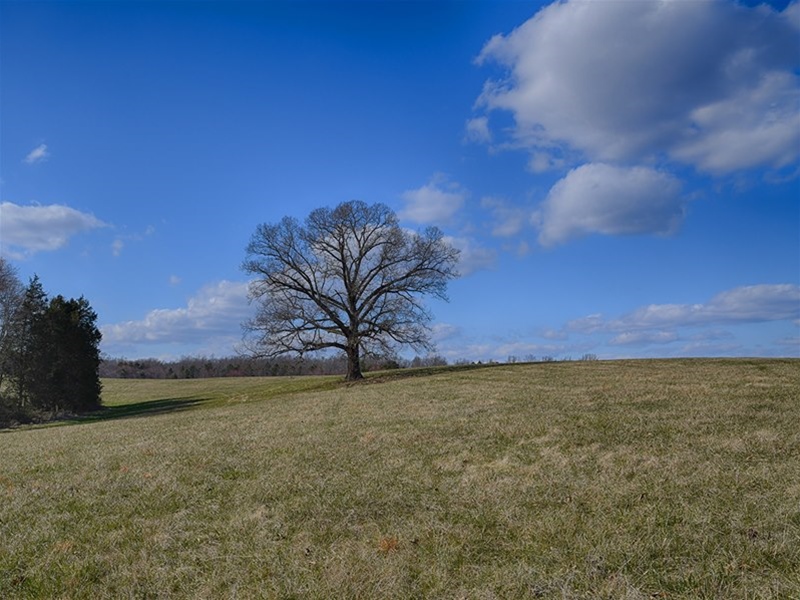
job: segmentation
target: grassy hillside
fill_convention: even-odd
[[[104,393],[111,408],[100,418],[56,426],[0,432],[0,598],[800,598],[800,360],[677,360],[556,363],[463,370],[345,387],[333,379],[296,378],[171,381],[106,380]]]

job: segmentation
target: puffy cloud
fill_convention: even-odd
[[[797,39],[800,17],[797,1],[780,13],[766,6],[746,7],[734,2],[693,2],[659,0],[644,2],[559,2],[549,5],[508,35],[496,35],[484,46],[477,63],[496,62],[508,70],[503,79],[487,81],[477,104],[487,110],[509,110],[514,116],[513,143],[531,149],[533,170],[545,170],[566,152],[577,151],[593,162],[640,162],[666,157],[717,174],[756,166],[781,167],[796,161],[800,150],[800,126]]]
[[[620,332],[628,337],[618,336],[619,340],[633,340],[632,333],[650,330],[662,331],[682,327],[705,326],[724,324],[753,323],[776,321],[791,321],[800,317],[800,286],[792,284],[761,284],[739,287],[719,293],[706,303],[688,304],[653,304],[641,307],[628,314],[616,319],[608,320],[599,315],[593,315],[568,322],[567,329],[584,333],[607,332]]]
[[[763,284],[741,287],[721,293],[714,297],[709,305],[709,314],[725,320],[739,320],[755,322],[762,321],[789,320],[800,318],[800,286],[792,284],[777,284],[771,285]]]
[[[647,167],[619,167],[603,164],[587,164],[572,170],[562,179],[554,185],[540,209],[534,215],[534,222],[540,229],[539,241],[542,245],[551,246],[585,234],[598,233],[609,235],[636,234],[672,234],[681,222],[685,211],[680,182],[670,175]]]
[[[672,156],[684,162],[693,164],[706,171],[717,173],[754,167],[766,162],[775,167],[781,167],[791,164],[796,160],[800,143],[800,112],[797,108],[800,97],[797,90],[797,77],[789,73],[768,73],[754,87],[741,90],[722,100],[695,109],[691,115],[695,129],[672,148]]]
[[[29,153],[28,153],[24,159],[24,162],[28,164],[34,164],[46,160],[49,155],[46,144],[41,144],[38,146]]]
[[[94,216],[63,205],[49,205],[45,206],[35,205],[23,206],[4,201],[0,206],[0,250],[19,257],[42,251],[51,251],[59,249],[66,245],[71,237],[98,228],[106,227],[106,224]]]
[[[448,224],[462,207],[467,197],[467,192],[458,184],[450,181],[443,174],[436,174],[425,186],[404,192],[401,196],[406,206],[399,212],[400,218],[417,223],[434,224]]]
[[[232,345],[239,337],[241,323],[252,316],[252,309],[248,300],[248,284],[223,280],[206,286],[189,299],[185,307],[170,309],[153,309],[140,320],[102,326],[103,346],[109,348],[122,348],[128,345],[167,344],[173,345],[194,344],[214,345],[214,340],[221,339],[227,344],[228,353],[232,349]]]
[[[790,320],[800,316],[800,286],[789,284],[762,284],[758,285],[740,287],[720,293],[704,304],[672,304],[650,305],[641,308],[612,324],[616,328],[621,326],[641,328],[660,326],[672,326],[745,322],[760,322]]]
[[[484,116],[480,116],[471,119],[467,121],[465,129],[465,141],[483,143],[489,143],[491,140],[491,135],[488,124],[488,117]]]

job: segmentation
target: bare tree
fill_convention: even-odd
[[[10,351],[12,331],[17,313],[21,306],[24,294],[24,287],[18,278],[15,268],[1,256],[0,259],[0,387],[2,387],[3,380],[8,373],[8,362]]]
[[[417,349],[431,349],[428,323],[432,318],[422,303],[422,297],[430,295],[446,300],[446,287],[449,280],[455,277],[459,251],[445,241],[440,230],[431,227],[419,232],[410,232],[401,228],[393,211],[383,204],[368,205],[360,201],[344,202],[333,209],[321,208],[313,211],[302,224],[288,216],[276,224],[261,224],[249,243],[243,269],[256,277],[250,288],[251,298],[259,303],[255,319],[246,324],[245,347],[252,352],[268,356],[336,349],[343,351],[348,359],[347,380],[361,379],[361,353],[390,352],[396,345],[408,345]]]

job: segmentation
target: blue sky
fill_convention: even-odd
[[[0,2],[0,251],[26,280],[36,272],[50,294],[85,295],[99,315],[105,354],[128,357],[230,356],[241,337],[240,324],[250,313],[241,261],[255,226],[352,199],[388,203],[411,229],[437,224],[462,251],[461,277],[449,286],[450,303],[431,302],[438,352],[451,360],[501,360],[516,357],[800,356],[800,4],[656,1],[640,2],[72,2]]]

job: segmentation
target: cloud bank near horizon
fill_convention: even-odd
[[[605,358],[628,356],[640,349],[659,345],[662,355],[747,355],[756,350],[739,340],[734,332],[739,326],[782,321],[794,322],[800,330],[800,286],[793,284],[759,284],[722,291],[705,302],[690,304],[651,304],[638,307],[620,316],[589,315],[568,321],[559,329],[527,334],[519,331],[505,335],[498,332],[491,341],[471,338],[460,327],[440,322],[431,327],[440,354],[451,360],[505,360],[510,356],[521,358],[528,356],[578,357],[586,353],[593,353]],[[183,355],[181,348],[186,344],[203,346],[205,355],[227,356],[241,340],[241,323],[252,316],[253,309],[248,300],[248,283],[223,280],[203,287],[188,299],[185,307],[151,310],[141,319],[102,326],[104,352],[113,356],[125,356],[128,348],[151,348],[153,353],[131,358],[162,357],[178,358]],[[796,356],[800,350],[800,337],[776,339],[776,347],[787,356]]]

